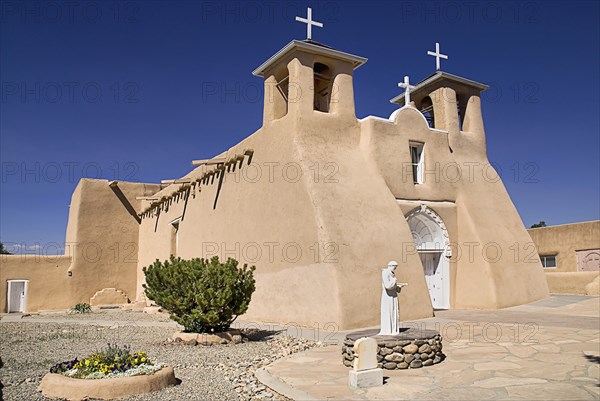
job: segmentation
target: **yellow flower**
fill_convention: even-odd
[[[89,366],[90,362],[89,360],[85,360],[85,365],[88,366]]]
[[[94,366],[97,366],[98,365],[98,361],[95,361],[94,364]]]
[[[144,357],[142,357],[141,360],[141,362],[146,362],[147,359]]]
[[[138,364],[138,359],[136,359],[138,358],[134,359],[134,363],[137,364]]]

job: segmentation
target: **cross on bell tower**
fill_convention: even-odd
[[[323,27],[323,23],[315,21],[312,20],[312,8],[308,7],[307,12],[307,18],[304,18],[296,16],[295,20],[299,22],[306,23],[307,25],[307,40],[312,40],[312,26]]]
[[[448,59],[448,56],[440,53],[440,44],[436,42],[436,50],[435,52],[429,51],[427,53],[428,55],[436,57],[436,71],[439,71],[441,68],[441,64],[440,59]]]
[[[411,85],[410,86],[409,76],[405,76],[404,78],[404,82],[400,83],[398,83],[398,86],[405,89],[405,105],[409,105],[410,103],[410,94],[411,90],[415,89],[415,86]]]

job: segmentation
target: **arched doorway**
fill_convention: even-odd
[[[423,204],[421,207],[412,210],[406,217],[408,223],[418,252],[422,263],[427,285],[432,303],[433,309],[448,309],[450,306],[450,276],[449,261],[450,251],[448,234],[445,226],[439,215]]]

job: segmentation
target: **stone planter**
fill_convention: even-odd
[[[177,342],[181,342],[187,345],[215,345],[233,343],[241,343],[242,341],[240,330],[234,329],[230,329],[229,331],[217,333],[195,333],[177,332],[172,336],[171,341]]]
[[[132,395],[146,393],[163,389],[178,383],[172,367],[166,367],[150,375],[146,375],[101,379],[82,379],[72,378],[59,374],[49,373],[44,376],[38,388],[46,398],[59,398],[74,401],[89,399],[95,399],[108,400],[125,397]]]
[[[391,336],[382,336],[378,335],[378,330],[367,330],[351,333],[347,335],[343,343],[342,351],[343,357],[343,364],[348,367],[352,366],[355,357],[353,349],[355,341],[362,337],[373,337],[378,342],[378,350],[377,359],[379,368],[391,370],[399,369],[420,368],[426,366],[430,366],[441,362],[446,358],[442,351],[442,338],[438,331],[432,330],[419,330],[410,328],[397,335]]]

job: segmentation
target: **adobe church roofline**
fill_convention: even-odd
[[[252,72],[254,76],[264,77],[266,72],[275,64],[279,61],[285,58],[297,50],[301,50],[305,52],[322,55],[349,62],[354,65],[354,70],[367,62],[367,58],[362,57],[337,50],[331,48],[313,41],[307,41],[293,40],[276,53]]]
[[[417,84],[414,89],[411,90],[411,96],[418,96],[419,93],[427,88],[431,89],[432,85],[440,86],[445,81],[453,83],[457,83],[476,90],[479,92],[483,91],[489,88],[489,86],[475,81],[442,71],[437,71],[437,72],[428,77]],[[405,93],[403,93],[390,100],[391,103],[402,105],[404,104]]]
[[[533,230],[538,230],[549,229],[557,227],[568,226],[575,226],[589,224],[599,224],[600,220],[591,220],[587,221],[583,221],[570,223],[567,223],[552,225],[545,226],[543,227],[527,228],[528,231]]]

